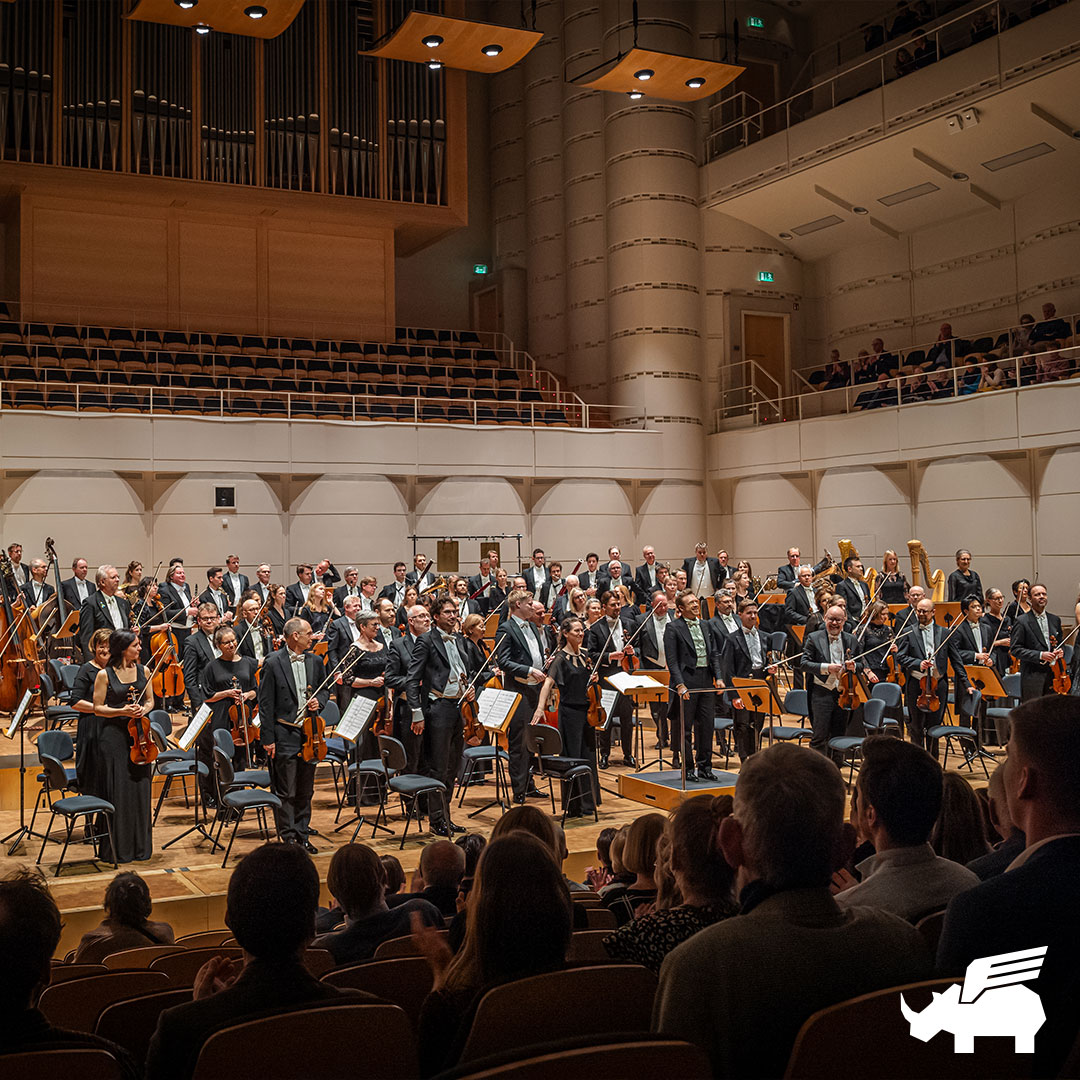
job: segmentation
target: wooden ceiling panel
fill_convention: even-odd
[[[725,87],[744,71],[743,67],[678,55],[647,50],[635,47],[603,74],[587,80],[576,80],[574,84],[604,91],[628,93],[633,90],[641,90],[647,97],[679,101],[693,101],[708,97]],[[634,75],[641,70],[652,70],[655,74],[645,82],[638,79]],[[687,80],[703,78],[704,84],[696,88],[686,86]]]
[[[363,54],[383,58],[422,63],[438,58],[448,68],[488,73],[500,72],[512,66],[527,55],[543,36],[541,32],[449,17],[428,12],[412,11],[402,23],[384,43]],[[493,57],[486,56],[482,50],[489,45],[500,45],[503,51]],[[430,36],[442,37],[443,43],[434,48],[428,47],[423,40]]]
[[[201,24],[209,25],[213,31],[266,39],[275,38],[290,26],[303,6],[304,0],[197,0],[196,7],[182,8],[172,0],[135,0],[126,18],[191,28]],[[266,9],[266,14],[260,18],[254,19],[245,14],[245,9],[251,6],[260,6]]]

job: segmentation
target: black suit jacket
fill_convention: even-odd
[[[527,623],[522,629],[512,617],[501,621],[496,632],[495,645],[497,664],[512,680],[523,682],[528,679],[529,671],[534,665],[524,634],[532,633],[543,656],[546,644],[542,631],[533,623]]]
[[[976,650],[974,637],[969,627],[968,619],[964,618],[956,629],[953,638],[956,642],[957,654],[965,665],[975,665],[979,663],[976,658],[976,652],[990,652],[989,647],[994,639],[991,628],[987,627],[984,621],[980,618],[979,629],[982,649]]]
[[[198,709],[204,702],[205,696],[202,690],[202,672],[215,659],[212,646],[206,635],[199,630],[189,635],[184,641],[182,658],[185,683],[193,711]]]
[[[614,642],[611,638],[611,631],[606,618],[601,618],[586,631],[584,647],[595,663],[599,658],[601,671],[609,671],[613,665],[610,659],[611,653],[617,650]],[[619,617],[622,624],[623,644],[627,642],[635,627],[636,621],[632,612],[625,606],[620,609]],[[636,639],[632,646],[636,646]]]
[[[287,619],[298,616],[300,611],[306,603],[306,597],[300,584],[298,581],[291,584],[286,588],[285,613]]]
[[[288,649],[283,647],[270,655],[264,665],[260,679],[258,699],[261,722],[261,739],[264,745],[276,744],[278,753],[294,757],[301,749],[304,741],[302,730],[296,725],[300,704],[293,679]],[[325,708],[330,696],[330,685],[323,686],[326,675],[322,660],[309,651],[305,656],[307,683],[316,693],[320,708]]]
[[[294,961],[277,962],[254,960],[244,968],[234,985],[207,998],[184,1003],[164,1011],[160,1016],[148,1050],[146,1077],[155,1080],[187,1080],[192,1076],[199,1053],[207,1039],[216,1031],[240,1021],[273,1012],[283,1012],[328,1005],[380,1003],[380,999],[361,991],[341,991],[312,977],[301,964]]]
[[[949,636],[949,630],[934,624],[934,664],[944,682],[947,675],[947,664],[951,662],[956,678],[956,700],[958,704],[962,701],[961,693],[966,694],[970,685],[957,646],[956,634]],[[921,625],[909,625],[907,630],[898,636],[896,643],[898,647],[896,658],[908,678],[905,689],[909,692],[918,692],[921,661],[931,658],[925,652]],[[943,644],[947,636],[949,640]]]
[[[112,630],[114,627],[106,609],[104,593],[96,592],[83,603],[80,609],[78,639],[84,658],[91,658],[93,654],[89,644],[91,635],[98,629],[105,628]],[[117,594],[116,599],[124,627],[130,628],[130,606],[127,600]]]
[[[756,677],[760,675],[767,660],[768,646],[768,636],[758,626],[758,637],[762,652],[762,668],[754,668],[742,627],[726,637],[721,658],[721,665],[725,684],[730,685],[733,677],[745,678]]]
[[[1022,678],[1027,675],[1045,675],[1049,669],[1046,664],[1042,662],[1040,654],[1051,650],[1050,643],[1045,640],[1033,613],[1029,611],[1017,619],[1012,629],[1010,641],[1010,651],[1014,657],[1020,661],[1020,673]],[[1059,644],[1062,639],[1061,618],[1049,612],[1045,612],[1050,633]]]
[[[530,564],[521,575],[525,579],[528,588],[534,595],[537,599],[541,599],[540,595],[545,586],[551,579],[550,570],[545,566],[541,568],[542,574],[539,586],[535,584],[535,572],[538,568]]]
[[[344,615],[329,623],[326,634],[326,640],[328,645],[326,663],[330,669],[336,668],[342,658],[353,642],[352,628],[355,627],[355,622]],[[353,656],[358,659],[358,655],[354,652]]]
[[[180,623],[185,620],[186,609],[196,603],[196,593],[189,582],[184,582],[187,591],[187,599],[172,582],[165,581],[159,587],[159,597],[164,606],[165,612],[171,622]]]
[[[670,685],[673,689],[679,685],[689,685],[688,681],[696,670],[697,654],[692,635],[684,619],[675,617],[669,624],[665,632],[665,651],[670,679]],[[709,633],[705,622],[699,619],[706,648],[707,667],[711,678],[715,680],[723,677],[721,655]]]
[[[397,601],[397,590],[398,584],[395,579],[381,589],[376,596],[380,599],[385,598],[390,600],[396,607],[401,605]],[[404,585],[401,599],[404,600]],[[406,577],[405,587],[408,583],[407,576]]]
[[[813,685],[824,688],[829,676],[821,676],[821,665],[831,663],[827,630],[821,629],[805,635],[803,646],[803,655],[799,662],[800,667],[805,674],[813,677]],[[842,631],[841,636],[845,656],[858,657],[863,650],[859,647],[859,642],[848,631]],[[855,659],[856,672],[863,671],[866,665],[865,659]]]
[[[242,593],[247,590],[250,586],[249,578],[242,573],[238,575],[240,583],[240,587],[238,591],[232,587],[232,581],[227,570],[223,577],[223,590],[229,602],[234,609],[238,606]]]
[[[844,597],[847,602],[848,617],[857,624],[869,595],[869,584],[864,581],[858,582],[847,577],[837,585],[837,592]]]
[[[641,659],[642,669],[651,669],[655,670],[661,667],[658,660],[659,644],[657,640],[655,619],[651,613],[646,612],[638,622],[639,630],[633,644]],[[669,613],[667,623],[669,627],[674,620]],[[665,642],[666,640],[666,626],[665,628]]]
[[[34,590],[32,584],[29,582],[22,587],[23,596],[26,602],[30,607],[36,607],[38,603],[34,598]],[[42,585],[41,603],[43,603],[55,594],[55,588],[46,581]]]
[[[788,627],[795,625],[805,625],[811,613],[810,603],[804,589],[792,587],[788,590],[784,606],[784,625]]]
[[[344,611],[344,599],[349,595],[362,596],[359,582],[354,586],[351,587],[344,583],[333,590],[333,603],[339,610]],[[355,592],[350,592],[350,588],[355,589]],[[376,599],[382,594],[377,594]]]
[[[709,631],[718,650],[722,651],[729,635],[739,629],[741,625],[737,617],[733,615],[735,626],[735,630],[729,631],[726,627],[720,614],[716,614],[711,619],[707,620],[707,624]]]
[[[429,692],[440,693],[444,691],[450,674],[450,664],[447,651],[448,643],[444,642],[437,627],[419,639],[412,653],[410,664],[406,677],[406,693],[410,709],[420,709],[427,704]],[[470,679],[477,671],[474,653],[468,648],[469,644],[462,635],[455,633],[453,642],[462,666]]]
[[[600,592],[599,579],[608,575],[598,569],[596,573],[592,574],[587,570],[581,571],[576,575],[579,580],[579,586],[586,591],[590,588],[594,588],[598,596]]]
[[[776,574],[777,587],[788,593],[797,583],[797,568],[788,563],[779,567]]]
[[[634,590],[638,604],[651,605],[651,593],[658,589],[662,590],[663,586],[658,584],[654,587],[650,584],[647,564],[642,564],[636,569],[634,579]]]
[[[437,571],[433,565],[429,564],[424,571],[424,587],[429,586],[435,582],[439,576]],[[415,569],[406,573],[405,584],[410,584],[417,585],[420,578],[419,574]]]
[[[384,677],[384,685],[398,693],[398,700],[404,699],[404,692],[406,688],[406,677],[411,663],[413,648],[422,638],[413,639],[407,631],[394,639],[390,647]]]
[[[79,597],[76,585],[76,579],[72,577],[61,582],[61,588],[64,600],[68,607],[76,609],[81,607],[82,601]],[[96,590],[95,584],[89,576],[85,579],[85,583],[88,589],[87,599],[94,594]]]
[[[723,571],[718,558],[707,555],[706,560],[711,584],[709,592],[714,593],[724,578]],[[695,580],[695,566],[697,562],[696,556],[684,559],[682,568],[687,576],[687,587],[693,589]]]
[[[249,630],[248,624],[242,619],[236,623],[236,630],[239,654],[256,660],[254,641],[255,636],[260,638],[262,642],[264,662],[272,651],[272,643],[269,636],[264,631],[259,623]]]
[[[221,595],[224,607],[216,598],[208,586],[197,598],[198,604],[209,603],[213,603],[218,609],[222,616],[235,610],[235,605],[230,606],[230,594],[227,590],[223,588],[220,595]]]

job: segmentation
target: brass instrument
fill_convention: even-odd
[[[421,590],[420,595],[425,595],[431,592],[446,588],[447,584],[445,579],[443,576],[439,576],[431,585]]]
[[[838,543],[840,552],[840,564],[842,577],[847,578],[847,573],[842,569],[848,558],[862,559],[858,550],[850,539],[839,539]],[[871,598],[875,595],[876,591],[875,587],[878,574],[876,567],[872,567],[868,570],[864,569],[863,580],[867,583]]]
[[[918,540],[910,540],[907,544],[912,566],[912,585],[922,585],[924,589],[930,592],[930,598],[936,603],[945,601],[946,577],[945,572],[939,568],[931,572],[929,565],[928,555],[922,542]],[[925,577],[925,583],[920,577],[921,572]]]
[[[813,566],[813,577],[811,586],[815,592],[825,584],[833,585],[831,579],[834,574],[841,573],[830,552],[826,548],[822,560]]]

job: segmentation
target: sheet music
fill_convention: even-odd
[[[12,738],[33,697],[33,691],[27,689],[14,714],[6,734],[8,738]]]
[[[484,688],[477,698],[478,710],[478,721],[482,727],[492,730],[505,730],[521,696],[512,691]]]
[[[356,742],[369,725],[378,700],[361,696],[353,698],[335,729],[336,734],[352,742]]]
[[[606,677],[605,681],[619,692],[625,694],[631,690],[639,689],[660,690],[665,688],[663,684],[646,674],[632,674],[624,672],[618,672]]]
[[[601,695],[601,703],[607,715],[609,722],[611,718],[613,709],[618,695],[617,690],[602,690]]]
[[[210,717],[212,710],[210,704],[204,703],[193,716],[188,726],[178,740],[178,746],[186,752],[190,749]]]

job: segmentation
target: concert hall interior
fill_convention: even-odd
[[[495,842],[533,826],[577,896],[569,952],[517,975],[629,960],[653,969],[639,1026],[630,1007],[590,1028],[483,1042],[460,999],[414,1009],[420,1058],[386,1059],[388,1076],[509,1067],[514,1045],[587,1055],[606,1040],[618,1075],[771,1075],[815,1072],[813,1039],[794,1039],[812,1013],[867,992],[965,974],[955,925],[941,919],[967,864],[1025,850],[1021,823],[995,816],[1013,802],[1010,734],[1044,701],[1049,731],[1076,703],[1080,596],[1080,0],[208,0],[0,0],[0,947],[5,960],[6,877],[40,868],[64,921],[54,959],[84,948],[117,870],[138,870],[174,936],[222,930],[233,871],[266,840],[315,866],[323,911],[309,969],[345,966],[323,941],[346,912],[330,861],[370,876],[350,838],[413,872],[463,836]],[[915,803],[932,758],[934,883],[923,906],[878,905],[866,861],[837,857],[830,912],[882,907],[905,925],[861,924],[865,951],[927,953],[817,994],[794,978],[772,1061],[725,1042],[680,1025],[693,965],[660,962],[678,942],[774,904],[733,851],[735,781],[753,766],[747,800],[786,762],[793,808],[815,783],[874,858],[871,799],[889,756]],[[453,921],[456,888],[443,913],[456,951],[448,986],[483,967],[470,914]],[[1075,1035],[1046,989],[1037,1067],[1060,1066]],[[705,855],[730,869],[722,897],[674,872],[705,829]],[[944,1036],[914,1050],[887,1037],[914,1074],[954,1075]],[[609,830],[637,854],[602,901]],[[165,1069],[155,1041],[146,1076],[210,1076],[213,1058]],[[430,926],[411,948],[439,970],[441,942]],[[964,847],[958,818],[978,803],[980,838]],[[127,1043],[140,1073],[154,1026]],[[611,982],[554,991],[603,998],[621,976]],[[430,1025],[461,1031],[432,1056]],[[338,1076],[320,1053],[307,1076]],[[998,953],[1041,944],[1002,936]],[[0,1055],[27,1048],[0,1032]]]

